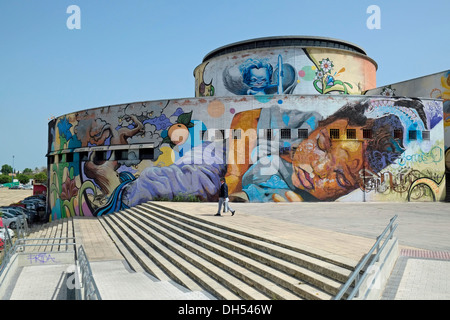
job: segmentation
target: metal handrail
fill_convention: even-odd
[[[86,254],[82,245],[78,245],[77,258],[74,263],[80,267],[81,279],[81,284],[78,280],[78,272],[76,271],[76,279],[75,279],[77,287],[76,295],[78,300],[101,300],[101,296],[94,280],[91,268]],[[76,246],[75,237],[64,237],[60,238],[19,238],[13,243],[10,239],[10,247],[6,250],[5,255],[0,266],[0,279],[2,279],[2,274],[10,268],[8,267],[12,257],[18,252],[23,250],[23,247],[42,246],[44,247],[49,246]],[[41,243],[26,244],[26,241],[41,241]],[[44,243],[44,241],[52,241],[52,243]],[[66,242],[57,242],[64,240]],[[0,283],[0,287],[3,281],[3,279]],[[73,243],[69,241],[73,239]],[[18,249],[22,247],[22,250]]]
[[[380,248],[381,241],[385,236],[389,229],[390,231],[386,239],[392,239],[394,233],[398,225],[399,224],[394,225],[395,220],[397,219],[398,215],[395,215],[381,234],[377,238],[377,240],[373,246],[363,259],[358,265],[352,273],[347,281],[338,293],[332,300],[340,300],[345,293],[349,288],[354,281],[355,285],[346,300],[351,300],[353,297],[358,296],[359,289],[361,285],[364,281],[368,274],[367,270],[369,270],[372,265],[377,262],[380,255],[387,243],[385,240],[383,244]],[[376,254],[370,262],[362,276],[360,278],[360,272],[366,265],[369,259],[372,255],[375,250],[377,250]]]
[[[83,246],[78,247],[78,260],[80,268],[81,276],[81,280],[82,278],[81,284],[83,288],[82,294],[78,298],[82,300],[101,300],[101,296],[94,280],[91,268],[85,252]]]

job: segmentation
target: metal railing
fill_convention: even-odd
[[[14,241],[8,236],[8,241],[5,241],[4,255],[0,265],[0,285],[1,287],[6,277],[5,276],[18,253],[23,253],[27,247],[34,247],[39,246],[43,247],[66,246],[67,249],[59,252],[67,252],[66,250],[71,246],[78,247],[77,251],[74,248],[75,276],[75,296],[77,300],[102,300],[98,289],[95,283],[90,265],[86,254],[82,245],[76,246],[75,237],[53,238],[19,238]],[[26,243],[31,241],[38,242],[36,243]],[[81,275],[81,281],[79,281],[79,275]]]
[[[333,299],[336,300],[340,300],[344,295],[353,283],[355,283],[354,287],[347,297],[347,300],[351,300],[355,297],[358,297],[360,287],[369,274],[368,270],[370,270],[374,263],[378,261],[380,255],[388,242],[388,240],[393,238],[393,235],[398,225],[394,223],[398,216],[399,215],[395,215],[381,234],[377,238],[377,240],[369,252],[365,255],[364,259],[360,262],[352,273],[347,281],[338,293]],[[389,230],[389,233],[381,246],[380,245],[382,241],[388,232]],[[372,256],[376,249],[377,252],[369,262],[369,260]],[[361,276],[360,274],[362,270],[365,270]]]
[[[78,255],[77,260],[79,264],[81,276],[81,284],[82,290],[78,291],[78,300],[101,300],[101,296],[94,280],[91,268],[88,259],[84,250],[83,246],[79,246],[78,251]]]

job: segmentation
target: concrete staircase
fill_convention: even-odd
[[[337,259],[327,258],[286,244],[263,238],[253,234],[232,229],[215,223],[207,222],[200,218],[150,202],[136,207],[101,217],[100,221],[128,263],[136,272],[145,271],[162,281],[173,281],[192,291],[206,291],[217,299],[232,300],[244,299],[249,300],[281,299],[294,300],[329,300],[335,295],[348,278],[354,266],[347,265]]]

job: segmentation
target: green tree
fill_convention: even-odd
[[[0,184],[10,183],[11,181],[11,177],[10,177],[7,175],[2,174],[1,176],[0,174]]]
[[[33,174],[33,173],[32,169],[28,168],[26,168],[23,170],[23,174],[27,175],[29,176]]]
[[[18,174],[16,177],[19,181],[21,184],[25,184],[29,183],[30,179],[30,177],[24,174]]]
[[[47,183],[47,174],[44,172],[39,172],[41,173],[37,173],[34,177],[35,182],[38,183]]]
[[[7,175],[13,172],[13,168],[10,165],[4,164],[1,169],[2,174]]]

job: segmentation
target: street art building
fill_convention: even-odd
[[[60,116],[49,122],[48,165],[48,199],[50,219],[79,215],[99,216],[154,200],[217,201],[220,177],[225,177],[229,186],[230,200],[251,202],[286,201],[443,201],[445,197],[445,151],[449,148],[445,141],[445,126],[448,122],[444,108],[449,96],[449,71],[432,76],[432,80],[414,79],[407,83],[376,88],[377,64],[358,46],[341,40],[296,36],[253,39],[221,47],[208,54],[194,71],[195,97],[189,98],[139,102],[88,109]]]

